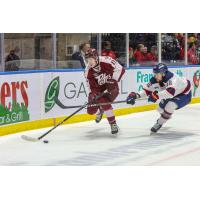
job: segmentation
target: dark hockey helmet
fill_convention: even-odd
[[[168,70],[167,64],[166,66],[164,63],[159,63],[153,67],[153,73],[155,74],[160,73],[164,75],[165,75],[165,74]]]

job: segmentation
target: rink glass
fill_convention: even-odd
[[[80,52],[80,46],[85,43],[88,43],[91,48],[95,48],[100,55],[106,55],[113,56],[122,66],[126,68],[138,66],[140,67],[145,66],[151,66],[159,62],[163,62],[169,65],[195,65],[200,63],[200,33],[0,33],[0,71],[25,70],[38,70],[61,69],[82,69],[84,68],[80,60],[72,58],[74,53]],[[15,55],[12,59],[7,59],[12,50]],[[12,69],[13,65],[18,67]]]

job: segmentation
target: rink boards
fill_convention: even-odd
[[[61,120],[65,116],[70,114],[76,110],[76,108],[70,108],[72,106],[81,105],[87,102],[88,90],[83,70],[43,70],[39,71],[14,72],[6,73],[1,73],[0,80],[0,135],[5,135],[22,131],[52,126]],[[151,67],[136,67],[127,69],[124,76],[119,84],[120,89],[120,93],[116,101],[121,100],[125,100],[128,94],[132,91],[141,91],[143,85],[149,82],[150,78],[153,76]],[[179,75],[187,77],[192,82],[192,88],[193,98],[192,103],[200,103],[200,66],[174,66],[169,69]],[[156,108],[156,104],[147,103],[145,99],[141,101],[138,101],[134,107],[127,105],[124,103],[114,105],[115,112],[116,116],[129,114],[135,112],[140,112],[154,109]],[[86,115],[86,109],[84,109],[78,114],[66,122],[68,123],[72,123],[85,121],[94,119],[94,116]],[[63,108],[59,105],[56,99],[64,106],[69,108]]]

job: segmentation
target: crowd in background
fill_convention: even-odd
[[[9,54],[6,56],[5,61],[5,71],[18,71],[20,66],[20,59],[18,55],[16,54],[18,50],[18,48],[16,48],[11,50],[10,50]]]
[[[184,43],[185,43],[184,39],[184,35],[180,33],[164,33],[166,34],[162,34],[162,39],[161,37],[162,45],[162,59],[167,62],[173,63],[180,62],[183,60],[184,60]]]
[[[158,62],[158,33],[129,33],[129,45],[128,49],[129,53],[129,66],[147,65],[151,66]],[[161,33],[161,43],[162,49],[161,53],[162,57],[162,62],[173,64],[175,63],[180,64],[184,64],[185,50],[185,38],[184,34],[180,33]],[[101,48],[102,46],[101,55],[104,56],[109,56],[115,59],[119,62],[124,66],[126,66],[126,57],[127,51],[126,38],[126,34],[116,33],[110,33],[108,34],[102,34],[102,41]],[[188,58],[188,64],[200,64],[200,33],[188,33],[188,50],[187,54]],[[97,48],[97,41],[96,36],[91,41],[80,44],[78,51],[73,53],[70,59],[73,60],[80,61],[80,65],[84,68],[86,67],[86,63],[84,57],[85,53],[89,48],[93,47]],[[6,55],[5,62],[5,71],[15,71],[19,70],[20,64],[20,58],[17,54],[18,49],[11,49],[8,55]]]
[[[153,64],[158,60],[157,41],[157,34],[149,33],[138,33],[136,34],[130,34],[129,37],[129,61],[130,65],[145,65],[145,64],[149,65]]]
[[[198,33],[192,34],[194,33],[190,33],[189,35],[188,33],[188,63],[191,64],[200,64],[200,34]]]
[[[130,65],[138,64],[141,65],[146,63],[147,65],[154,64],[152,63],[158,61],[157,41],[156,35],[158,34],[134,34],[134,38],[130,38],[129,55],[129,61]],[[185,49],[185,39],[184,34],[180,33],[163,33],[162,36],[161,40],[162,50],[161,54],[162,56],[162,61],[168,63],[173,64],[175,63],[182,64],[184,63]],[[188,64],[200,64],[200,34],[198,33],[188,33],[188,54],[187,52],[188,60]]]
[[[185,52],[185,39],[184,34],[178,33],[169,33],[165,34],[162,34],[162,59],[165,61],[170,61],[171,63],[175,62],[179,62],[179,63],[184,60]],[[188,64],[199,64],[200,62],[200,34],[198,33],[188,33],[188,41],[187,39],[188,46],[188,50],[187,54],[188,60]]]

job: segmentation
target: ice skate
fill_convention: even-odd
[[[157,120],[156,124],[153,124],[155,125],[151,128],[151,132],[150,135],[157,133],[157,131],[163,126],[159,124]]]
[[[96,120],[95,118],[96,123],[99,123],[102,119],[104,111],[101,109],[99,109],[98,113],[96,115]]]
[[[112,123],[114,124],[110,124],[111,128],[111,134],[117,134],[119,132],[119,128],[116,123]]]

